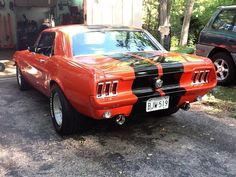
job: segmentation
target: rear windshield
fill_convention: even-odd
[[[145,33],[141,31],[92,31],[84,33],[79,33],[73,36],[72,35],[72,40],[73,56],[82,55],[99,54],[103,54],[119,52],[134,52],[149,51],[160,50],[149,38],[146,33]]]

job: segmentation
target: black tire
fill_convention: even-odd
[[[218,85],[222,85],[225,86],[230,84],[234,81],[236,74],[236,70],[235,65],[230,55],[226,53],[225,53],[222,52],[214,54],[211,58],[212,60],[215,65],[217,71],[217,75]],[[223,68],[228,69],[228,72],[222,72],[224,71],[224,69],[222,70],[222,67],[218,65],[217,67],[217,65],[221,60],[224,61]],[[223,73],[222,74],[221,74],[219,73]],[[220,76],[222,75],[222,77]]]
[[[0,63],[0,72],[4,72],[5,70],[5,65],[2,63]]]
[[[178,112],[179,108],[175,107],[174,108],[170,108],[165,110],[156,111],[150,112],[151,115],[159,117],[168,116],[173,114],[177,112]]]
[[[24,90],[28,90],[29,89],[29,85],[22,74],[22,73],[19,67],[17,65],[16,68],[16,73],[17,81],[19,89],[23,91]]]
[[[63,135],[67,135],[83,131],[85,129],[86,123],[86,117],[83,117],[85,116],[79,114],[72,106],[67,99],[59,87],[55,84],[54,84],[51,90],[50,101],[50,109],[52,121],[55,129],[58,134]],[[62,118],[61,124],[58,124],[58,122],[55,115],[55,110],[56,110],[54,106],[55,100],[55,99],[59,98],[59,100],[61,107]]]

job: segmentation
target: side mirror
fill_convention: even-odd
[[[36,48],[31,46],[27,48],[29,51],[35,53],[36,52]]]

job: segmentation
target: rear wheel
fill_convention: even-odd
[[[29,89],[29,86],[27,82],[22,74],[22,73],[19,67],[17,66],[16,65],[16,70],[17,82],[20,90],[25,90]]]
[[[0,63],[0,72],[4,72],[5,68],[5,65],[2,63]]]
[[[84,129],[85,125],[85,119],[86,118],[81,115],[80,116],[68,101],[59,87],[55,84],[54,84],[51,90],[50,101],[51,116],[54,127],[57,132],[61,135],[66,135],[75,133]]]
[[[231,56],[226,53],[216,53],[216,54],[212,56],[212,60],[214,63],[216,69],[218,84],[221,85],[229,85],[235,78],[236,71],[235,69],[235,65],[231,57]]]

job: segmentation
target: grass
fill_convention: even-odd
[[[234,118],[236,119],[236,87],[224,87],[218,86],[212,91],[214,92],[209,93],[206,98],[202,103],[205,105],[213,107],[216,111],[223,113],[226,113],[229,117]]]
[[[170,51],[176,52],[188,54],[193,54],[195,52],[195,48],[191,47],[174,47],[170,49],[172,50]]]

